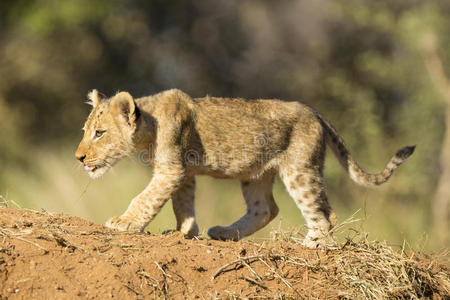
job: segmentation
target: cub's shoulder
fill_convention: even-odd
[[[151,101],[153,105],[153,111],[152,115],[157,118],[160,117],[165,117],[179,119],[177,118],[186,119],[191,114],[194,107],[193,101],[190,96],[180,90],[176,89],[172,89],[154,95],[145,100],[147,101]]]

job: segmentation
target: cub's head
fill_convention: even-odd
[[[139,116],[139,112],[131,95],[126,92],[121,92],[109,99],[102,99],[96,90],[92,90],[88,95],[89,102],[92,106],[92,110],[83,128],[84,135],[79,145],[75,155],[78,160],[83,164],[90,177],[97,178],[102,175],[120,159],[131,154],[134,150],[133,139],[137,126],[136,122]]]

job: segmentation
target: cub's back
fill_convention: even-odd
[[[301,116],[301,112],[305,110],[305,106],[297,102],[286,102],[278,100],[248,100],[236,98],[224,98],[206,97],[193,99],[194,103],[194,113],[195,127],[203,153],[208,157],[214,157],[213,161],[209,167],[213,168],[242,170],[257,169],[259,165],[267,163],[271,157],[270,153],[277,153],[286,149],[289,144],[290,133],[293,126]]]

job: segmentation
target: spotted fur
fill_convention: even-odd
[[[350,176],[357,183],[369,186],[381,184],[388,180],[394,170],[412,154],[414,147],[401,148],[380,174],[369,174],[362,170],[351,156],[342,139],[333,127],[316,112],[301,103],[276,100],[253,100],[207,97],[194,99],[179,90],[170,90],[154,95],[136,99],[124,91],[108,99],[102,99],[95,90],[89,93],[90,103],[93,107],[84,127],[85,133],[75,155],[83,164],[91,177],[96,178],[103,174],[120,159],[134,153],[145,153],[154,167],[154,175],[148,186],[132,200],[128,208],[121,216],[112,218],[105,223],[108,227],[124,231],[142,231],[168,200],[172,199],[178,230],[190,238],[198,234],[194,205],[196,175],[208,175],[220,178],[233,178],[239,180],[247,207],[245,215],[229,226],[214,226],[207,232],[213,239],[228,240],[238,240],[253,233],[266,225],[278,215],[278,209],[271,191],[275,176],[279,174],[289,193],[306,219],[308,231],[303,244],[308,247],[325,246],[330,240],[330,230],[335,222],[335,216],[328,202],[323,175],[325,148],[328,144]]]

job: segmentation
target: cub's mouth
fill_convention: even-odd
[[[106,167],[106,163],[101,163],[99,164],[98,164],[94,166],[92,166],[84,165],[84,168],[87,172],[92,173],[93,173],[98,170],[102,168]]]

